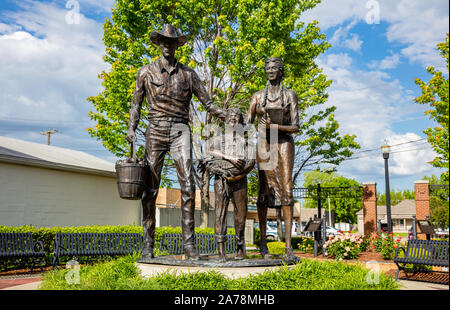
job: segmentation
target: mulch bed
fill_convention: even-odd
[[[403,271],[400,271],[398,279],[403,280],[408,280],[406,279],[417,281],[423,281],[427,282],[438,283],[449,284],[449,273],[447,272],[433,271],[435,272],[418,272],[414,274],[412,273],[408,273],[408,277],[407,279]],[[395,273],[397,272],[396,268],[395,270],[390,270],[385,273],[389,276],[395,277]]]
[[[0,278],[12,278],[24,276],[30,277],[34,277],[37,275],[41,275],[41,271],[40,268],[34,268],[32,274],[30,274],[30,268],[22,268],[24,269],[19,269],[4,271],[0,272]],[[50,266],[48,267],[43,267],[43,269],[44,273],[53,269],[54,268]]]

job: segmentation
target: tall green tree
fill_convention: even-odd
[[[360,186],[359,182],[353,179],[351,179],[341,176],[334,172],[312,171],[304,174],[304,187],[308,188],[311,193],[316,194],[317,184],[320,183],[322,190],[321,199],[322,213],[326,212],[330,209],[335,212],[336,222],[355,223],[357,222],[357,217],[356,212],[362,209],[362,193],[358,196],[358,191],[354,188]],[[305,201],[304,207],[311,208],[318,208],[318,198],[316,196]],[[332,195],[333,191],[326,188],[328,187],[349,187],[347,191],[343,191],[338,195]],[[326,195],[330,191],[330,196]]]
[[[317,5],[321,0],[125,0],[116,0],[111,17],[105,19],[103,40],[106,47],[104,61],[110,65],[110,69],[100,73],[103,90],[98,94],[87,99],[95,108],[88,114],[98,125],[87,129],[91,136],[101,141],[106,148],[119,157],[129,156],[129,148],[125,138],[137,69],[159,58],[159,49],[150,42],[150,32],[161,28],[167,23],[171,23],[188,36],[188,42],[177,50],[176,57],[179,61],[195,69],[199,74],[214,101],[223,108],[238,107],[246,112],[252,94],[265,86],[264,62],[267,57],[280,57],[285,63],[284,87],[294,89],[298,95],[301,124],[301,130],[296,139],[297,154],[296,158],[295,179],[307,166],[325,163],[335,165],[352,154],[352,149],[359,148],[354,135],[341,135],[338,130],[339,126],[334,116],[335,107],[320,108],[327,100],[326,90],[331,83],[314,62],[315,58],[326,51],[330,46],[321,32],[316,21],[306,24],[301,21],[301,14]],[[210,136],[204,127],[213,120],[203,112],[195,98],[191,110],[192,128],[205,139]],[[196,176],[197,185],[202,189],[202,204],[208,206],[207,190],[209,183],[209,175]],[[147,122],[146,117],[148,108],[144,102],[141,122],[136,133],[139,141],[143,143]],[[198,160],[202,155],[202,145],[194,150]],[[138,154],[143,155],[142,145]]]
[[[449,226],[449,188],[438,187],[440,188],[430,191],[430,220],[435,227],[445,228]],[[430,177],[426,176],[421,179],[428,180],[431,188],[434,185],[443,185],[445,182],[443,175],[439,176],[433,175]]]
[[[446,75],[442,72],[437,70],[433,67],[428,67],[427,70],[433,77],[427,83],[416,77],[415,83],[420,86],[422,93],[419,97],[415,98],[415,102],[421,104],[429,104],[430,108],[424,113],[438,124],[433,128],[427,128],[424,132],[428,137],[428,141],[432,146],[434,151],[438,154],[430,164],[436,167],[445,169],[442,173],[445,182],[448,184],[449,180],[449,81],[448,77],[449,69],[449,35],[448,32],[444,42],[437,44],[437,48],[446,63],[447,70]]]
[[[394,189],[390,191],[390,197],[391,205],[394,206],[406,199],[414,200],[415,195],[414,191],[408,190],[396,190]],[[377,193],[377,204],[380,205],[386,205],[386,194],[384,193]]]

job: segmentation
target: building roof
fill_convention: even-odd
[[[391,214],[394,215],[413,215],[416,213],[416,209],[415,200],[405,199],[396,205],[392,206],[391,207]],[[386,206],[377,206],[377,215],[385,215],[386,213]],[[363,215],[363,211],[362,209],[355,214],[359,215]]]
[[[24,165],[34,166],[52,169],[86,173],[91,174],[110,176],[115,176],[115,164],[86,153],[59,147],[31,142],[10,138],[0,136],[0,162],[6,162]]]
[[[300,220],[303,221],[309,221],[310,218],[314,218],[314,216],[318,214],[318,209],[316,208],[300,208],[299,210],[300,216]],[[327,211],[323,209],[322,209],[322,214],[325,214],[323,213]]]

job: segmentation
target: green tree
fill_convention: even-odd
[[[335,165],[352,154],[352,149],[359,148],[354,135],[341,135],[338,130],[339,125],[334,118],[335,107],[319,108],[327,99],[326,89],[331,83],[314,62],[315,58],[330,47],[316,21],[306,24],[301,21],[301,14],[318,4],[320,0],[133,0],[117,0],[112,11],[112,17],[105,19],[103,40],[106,47],[104,60],[112,67],[100,73],[103,89],[98,95],[89,97],[88,101],[96,108],[88,114],[98,125],[87,129],[91,136],[101,141],[106,148],[119,157],[129,156],[129,148],[125,138],[137,69],[159,58],[159,49],[149,41],[151,31],[162,28],[164,24],[171,23],[188,36],[188,43],[177,50],[176,57],[179,61],[195,69],[199,74],[214,101],[223,108],[236,107],[246,110],[252,94],[265,86],[264,62],[267,57],[280,57],[285,62],[285,73],[284,86],[295,90],[298,95],[301,124],[301,131],[296,139],[297,153],[294,179],[309,165],[329,164]],[[194,132],[200,132],[204,139],[210,136],[204,126],[212,121],[210,116],[203,113],[194,97],[191,119]],[[209,175],[196,176],[197,185],[202,189],[202,205],[208,206],[207,190],[209,183]],[[147,123],[145,116],[148,109],[144,102],[141,122],[136,133],[142,145]],[[201,144],[195,154],[197,159],[202,156]],[[144,150],[141,146],[137,152],[141,157]]]
[[[430,219],[434,226],[438,227],[445,228],[449,226],[449,191],[448,187],[446,188],[439,188],[436,190],[430,190]],[[445,184],[445,177],[432,175],[430,178],[426,176],[421,179],[428,180],[430,185],[430,189],[434,185],[440,185]]]
[[[304,174],[304,182],[303,186],[309,189],[311,193],[316,193],[317,185],[319,182],[322,188],[321,199],[322,213],[328,211],[329,208],[336,213],[336,222],[356,223],[357,219],[356,212],[362,209],[362,190],[360,195],[358,194],[358,190],[354,188],[361,186],[356,180],[347,178],[339,175],[334,172],[311,171]],[[345,192],[340,192],[339,195],[332,195],[335,191],[327,189],[327,187],[353,187]],[[314,198],[306,200],[305,207],[312,208],[318,208],[317,197]],[[330,192],[329,199],[327,193]]]
[[[394,206],[406,199],[408,199],[413,200],[415,196],[413,191],[409,190],[396,190],[394,189],[390,191],[390,197],[391,205]],[[377,193],[377,204],[380,205],[386,205],[386,193]]]
[[[419,85],[422,92],[421,96],[415,98],[415,102],[421,104],[429,104],[431,108],[424,113],[429,116],[438,124],[433,128],[427,128],[424,132],[428,137],[428,141],[432,146],[434,151],[438,154],[431,163],[434,167],[443,168],[442,176],[447,184],[449,180],[449,94],[449,81],[448,77],[449,63],[449,36],[448,32],[444,42],[437,44],[437,49],[446,62],[447,71],[446,78],[441,71],[437,71],[434,67],[428,67],[427,70],[433,76],[428,83],[422,81],[417,77],[414,82]]]

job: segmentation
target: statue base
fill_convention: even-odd
[[[218,268],[232,268],[255,267],[267,267],[287,265],[292,265],[301,262],[300,258],[296,256],[291,256],[287,257],[283,256],[270,256],[269,258],[261,259],[242,259],[238,260],[228,256],[226,261],[220,260],[218,256],[200,255],[200,260],[187,259],[182,256],[168,255],[166,256],[159,256],[152,258],[137,258],[137,263],[169,266],[186,267],[195,267]]]

